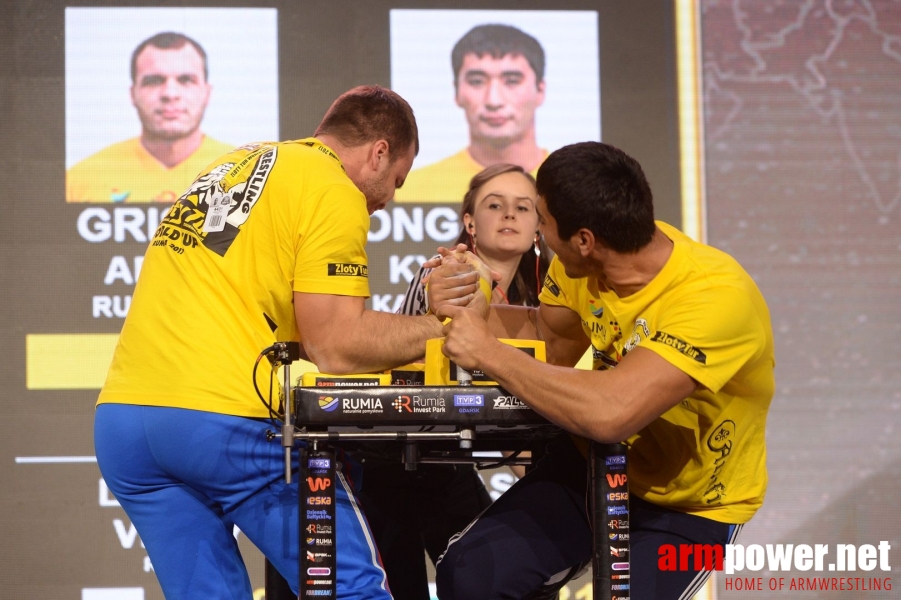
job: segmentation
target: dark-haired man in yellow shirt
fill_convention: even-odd
[[[461,368],[479,368],[535,410],[570,433],[559,438],[536,468],[508,491],[449,546],[437,570],[438,595],[444,600],[467,598],[549,598],[591,558],[591,535],[586,507],[587,441],[628,444],[628,499],[625,522],[595,523],[627,542],[617,549],[631,560],[630,578],[615,582],[627,597],[666,600],[693,597],[710,573],[692,566],[683,570],[659,569],[660,548],[685,544],[724,548],[762,505],[766,484],[765,418],[774,393],[774,350],[769,311],[757,285],[733,258],[715,248],[695,242],[671,226],[654,220],[652,195],[639,163],[621,151],[603,143],[589,142],[567,146],[552,153],[539,169],[537,184],[542,234],[555,254],[537,308],[491,307],[508,313],[494,330],[508,338],[524,333],[546,340],[549,364],[540,363],[516,349],[499,343],[480,314],[471,308],[440,306],[454,290],[442,284],[440,271],[467,269],[452,257],[432,273],[431,305],[440,315],[451,317],[444,351]],[[571,369],[589,347],[594,360],[593,371]]]

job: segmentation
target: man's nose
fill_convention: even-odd
[[[502,87],[502,83],[497,79],[491,79],[486,90],[485,102],[487,107],[492,108],[498,108],[504,105],[504,101]]]
[[[173,98],[179,96],[181,87],[178,83],[174,78],[167,78],[164,82],[161,89],[161,93],[162,97],[167,98]]]

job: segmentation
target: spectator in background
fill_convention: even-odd
[[[465,529],[492,502],[483,483],[471,465],[444,465],[422,464],[414,471],[409,471],[397,460],[398,452],[391,453],[383,444],[361,445],[365,454],[361,500],[382,559],[394,600],[430,600],[424,554],[436,563],[453,535]],[[491,297],[492,304],[537,306],[540,288],[549,264],[548,254],[538,230],[537,197],[534,178],[519,166],[502,163],[488,167],[472,178],[462,203],[461,218],[464,226],[457,240],[479,256],[485,264],[502,276]],[[424,280],[432,269],[421,268],[411,282],[399,313],[409,315],[428,314]]]
[[[537,146],[535,127],[535,111],[544,103],[545,91],[544,71],[545,57],[543,48],[534,37],[512,26],[497,24],[487,24],[474,27],[457,42],[452,51],[452,62],[456,104],[463,109],[469,129],[470,144],[454,155],[411,172],[403,188],[394,197],[398,202],[455,202],[466,193],[469,180],[484,168],[499,163],[514,163],[533,175],[547,155],[547,151]]]
[[[140,136],[110,146],[77,163],[66,174],[66,202],[174,202],[208,164],[233,147],[207,137],[199,128],[213,88],[208,82],[207,54],[196,41],[180,33],[164,32],[155,35],[138,45],[131,57],[131,97],[142,127]]]

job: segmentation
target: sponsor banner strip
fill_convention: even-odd
[[[337,517],[335,488],[337,466],[335,452],[321,449],[301,453],[302,461],[301,478],[299,485],[300,525],[300,588],[301,596],[323,596],[336,597],[337,537]]]

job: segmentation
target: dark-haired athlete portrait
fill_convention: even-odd
[[[466,192],[469,181],[483,169],[495,164],[508,163],[517,165],[533,175],[548,153],[537,144],[535,113],[544,102],[546,85],[544,76],[546,59],[544,49],[536,38],[518,28],[504,24],[485,24],[474,27],[458,40],[451,53],[454,101],[462,109],[469,132],[469,145],[452,156],[411,171],[407,185],[395,196],[398,202],[457,202]]]

